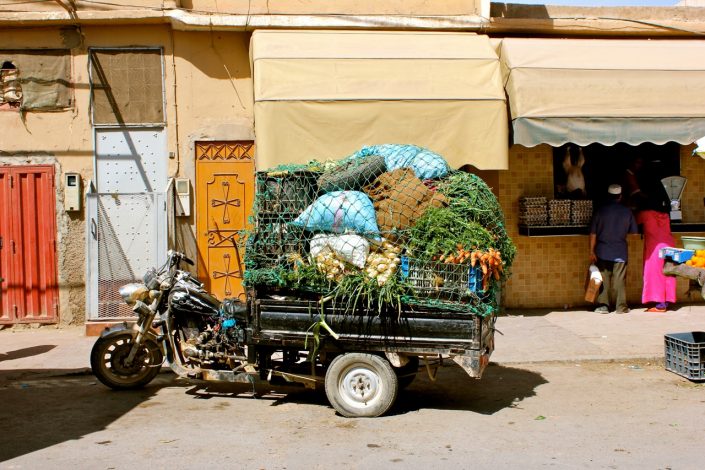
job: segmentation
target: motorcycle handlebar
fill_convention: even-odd
[[[169,254],[171,262],[173,266],[174,265],[180,261],[183,261],[192,266],[196,265],[195,264],[194,261],[189,258],[184,254],[180,252],[176,251],[171,251],[170,249]]]

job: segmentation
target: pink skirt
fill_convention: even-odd
[[[644,236],[644,246],[643,259],[644,257],[642,303],[660,302],[676,303],[676,278],[672,276],[664,276],[663,271],[664,261],[658,257],[659,249],[665,247],[673,247],[675,243],[670,231],[670,219],[668,214],[655,211],[648,210],[638,213],[637,222],[643,226]]]

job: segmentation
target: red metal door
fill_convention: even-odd
[[[50,323],[56,321],[58,306],[58,295],[55,238],[56,231],[55,210],[54,167],[49,165],[4,167],[0,181],[0,192],[2,199],[0,211],[2,236],[2,244],[0,248],[0,277],[5,278],[2,285],[2,312],[0,312],[0,323]]]
[[[8,167],[0,167],[0,323],[10,323],[13,319],[10,314],[13,304],[10,300],[9,294],[10,278],[10,258],[6,245],[10,243],[10,224],[11,204],[10,181],[10,172]]]

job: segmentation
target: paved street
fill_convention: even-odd
[[[143,468],[222,468],[272,469],[325,468],[524,468],[579,468],[702,469],[702,450],[705,445],[705,385],[694,384],[662,369],[662,365],[636,360],[623,362],[541,363],[502,365],[492,364],[481,381],[469,380],[457,366],[440,371],[436,384],[421,376],[401,395],[390,416],[373,419],[346,419],[336,415],[322,394],[295,388],[272,389],[267,385],[258,386],[255,399],[249,387],[243,385],[206,387],[177,380],[170,374],[163,374],[142,392],[111,392],[88,374],[18,380],[0,376],[0,422],[4,423],[0,449],[0,469],[63,468],[118,469]]]
[[[323,468],[480,468],[570,468],[701,469],[705,435],[705,384],[695,384],[663,369],[663,334],[671,332],[703,330],[704,305],[693,305],[665,314],[650,314],[638,309],[627,315],[602,315],[584,311],[516,312],[498,320],[497,350],[483,380],[471,380],[457,366],[441,370],[435,384],[422,375],[401,395],[389,416],[365,420],[338,417],[323,395],[296,388],[276,388],[259,383],[255,399],[250,388],[240,385],[203,386],[180,381],[167,372],[142,391],[112,392],[87,373],[89,352],[95,338],[84,337],[82,328],[10,330],[0,331],[0,421],[4,425],[0,442],[0,469],[50,469],[215,468],[274,469]]]

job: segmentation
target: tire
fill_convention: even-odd
[[[121,390],[140,388],[152,381],[159,372],[163,361],[163,355],[157,343],[150,338],[146,338],[132,365],[128,367],[123,363],[129,352],[133,339],[131,333],[126,333],[99,339],[94,345],[91,352],[91,366],[93,373],[102,383],[111,388]]]
[[[401,367],[393,369],[397,376],[398,381],[400,390],[404,389],[410,385],[414,380],[416,376],[419,366],[419,360],[418,356],[408,356],[409,362],[405,365]]]
[[[325,375],[325,389],[328,400],[335,410],[345,417],[377,417],[388,411],[396,400],[399,385],[397,377],[390,363],[382,357],[370,354],[360,353],[348,353],[336,357],[332,362]]]

